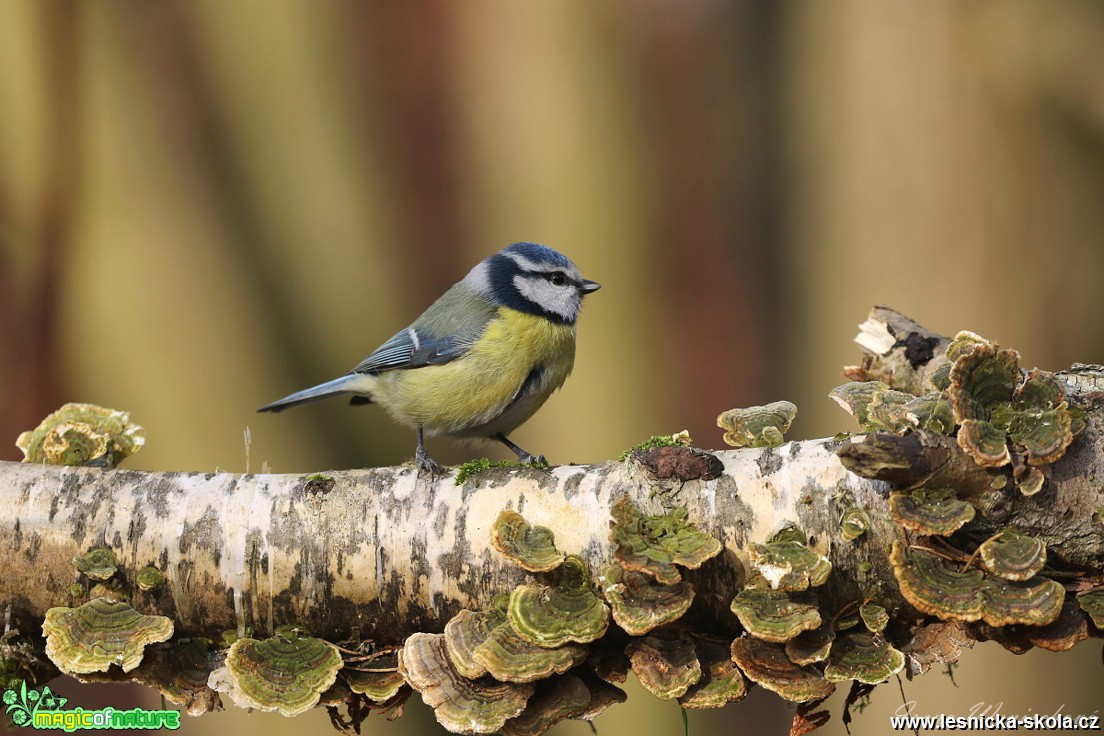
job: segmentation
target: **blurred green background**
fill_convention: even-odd
[[[714,417],[724,409],[787,397],[800,407],[794,438],[826,436],[854,426],[825,396],[860,354],[850,341],[871,305],[885,302],[944,334],[966,327],[1022,351],[1025,365],[1058,370],[1074,361],[1104,362],[1104,291],[1104,3],[1068,0],[759,2],[726,0],[374,2],[286,0],[118,1],[5,0],[0,6],[0,415],[1,459],[19,459],[13,438],[66,400],[90,401],[130,411],[150,439],[130,468],[295,472],[403,462],[413,454],[414,437],[378,411],[325,402],[276,416],[254,414],[258,405],[347,371],[484,257],[515,240],[536,240],[565,252],[605,288],[589,299],[580,322],[577,368],[563,390],[512,439],[559,462],[601,462],[649,435],[688,428],[700,447],[721,445]],[[1007,713],[1089,713],[1103,705],[1098,641],[1061,656],[1034,652],[1018,658],[987,644],[968,654],[953,684],[936,673],[904,687],[919,712],[967,715],[978,702]],[[790,709],[760,692],[748,703],[690,717],[691,733],[786,732]],[[636,692],[596,723],[601,734],[682,732],[677,708]],[[289,733],[328,729],[321,712],[294,721],[231,710],[186,722],[185,732]],[[855,734],[884,733],[902,695],[890,683],[851,727]],[[415,697],[398,723],[367,721],[367,732],[397,735],[440,731]],[[443,462],[466,460],[474,451],[438,439],[429,446]],[[825,734],[842,733],[839,694]],[[112,706],[138,696],[116,688],[104,696]],[[54,688],[88,708],[76,684]],[[590,733],[588,726],[568,723],[557,734]]]

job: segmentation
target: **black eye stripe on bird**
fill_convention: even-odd
[[[410,325],[391,337],[345,376],[289,395],[258,410],[277,412],[285,408],[338,395],[351,395],[351,404],[379,403],[399,422],[415,428],[417,434],[416,467],[434,474],[441,469],[424,448],[424,434],[498,440],[516,453],[520,462],[544,461],[543,456],[533,456],[509,440],[507,434],[531,417],[572,372],[575,350],[575,325],[584,297],[601,286],[582,277],[576,265],[555,250],[533,243],[515,243],[479,263]],[[565,278],[551,278],[558,272]]]

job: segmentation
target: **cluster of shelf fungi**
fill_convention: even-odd
[[[73,560],[81,580],[68,591],[69,605],[50,609],[43,623],[46,656],[59,671],[84,679],[133,680],[148,684],[194,715],[216,708],[224,694],[240,706],[293,716],[324,704],[338,729],[355,730],[371,710],[395,716],[415,689],[446,729],[459,733],[539,734],[564,718],[592,719],[627,696],[619,687],[631,671],[651,694],[689,708],[715,708],[742,699],[754,684],[800,705],[797,718],[811,730],[828,716],[814,710],[839,684],[850,683],[849,704],[899,672],[909,677],[956,658],[961,647],[989,638],[1018,653],[1035,646],[1062,651],[1091,636],[1104,636],[1104,580],[1099,569],[1083,569],[1068,560],[1048,560],[1046,539],[999,523],[1016,497],[1031,498],[1048,488],[1048,471],[1091,425],[1090,411],[1067,395],[1066,381],[1052,373],[1021,370],[1018,354],[965,331],[950,341],[880,321],[871,331],[865,364],[846,369],[851,382],[834,389],[831,396],[856,418],[864,436],[840,439],[839,457],[851,472],[893,484],[885,506],[897,530],[883,562],[892,572],[891,586],[871,568],[840,571],[861,594],[842,602],[831,586],[833,563],[796,524],[734,552],[744,569],[725,622],[694,616],[695,587],[686,575],[724,552],[725,544],[696,526],[683,507],[648,516],[626,497],[610,508],[610,563],[595,571],[580,555],[557,549],[553,529],[531,525],[516,511],[504,509],[491,532],[493,547],[532,575],[530,581],[498,595],[482,610],[462,610],[439,632],[416,633],[391,647],[371,642],[332,643],[287,625],[265,640],[227,632],[222,642],[174,638],[169,617],[141,614],[132,606],[165,583],[161,570],[121,571],[112,550],[98,547]],[[781,403],[721,415],[730,444],[778,446],[793,415],[792,406]],[[46,444],[68,457],[83,440],[79,420],[68,418],[38,432],[29,453],[40,460]],[[871,525],[871,509],[842,503],[834,545],[864,545]],[[655,458],[702,457],[701,452],[676,446],[647,451]],[[923,464],[935,455],[946,460],[937,468]],[[9,645],[4,658],[14,662],[20,653]],[[113,429],[133,442],[134,430]],[[109,433],[100,451],[115,447]]]

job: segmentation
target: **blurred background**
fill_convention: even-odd
[[[825,395],[860,354],[850,341],[872,304],[887,303],[943,334],[968,328],[1022,351],[1025,367],[1104,361],[1104,289],[1104,5],[1088,0],[899,1],[567,0],[557,3],[311,0],[5,1],[0,6],[0,435],[0,459],[19,459],[13,439],[65,401],[87,401],[127,410],[147,431],[148,445],[128,466],[147,469],[298,472],[401,463],[413,456],[414,436],[377,410],[333,401],[274,416],[253,413],[261,404],[344,372],[415,316],[479,260],[515,240],[534,240],[562,250],[604,289],[586,300],[574,377],[513,439],[556,462],[602,462],[650,435],[688,429],[702,448],[722,445],[714,417],[724,409],[787,398],[800,407],[793,438],[828,436],[854,425]],[[921,713],[968,715],[977,703],[1003,713],[1090,713],[1103,706],[1099,641],[1060,655],[1033,652],[1017,658],[988,643],[967,654],[953,682],[940,674],[878,689],[851,733],[883,734],[904,696]],[[791,709],[759,691],[748,703],[690,716],[690,733],[787,731]],[[599,733],[680,734],[679,709],[636,690],[597,722]],[[292,733],[328,729],[324,712],[293,720],[231,710],[186,722],[183,732]],[[368,719],[369,734],[440,733],[430,714],[414,697],[398,723]],[[450,464],[500,448],[469,449],[438,439],[430,451]],[[842,733],[840,692],[823,734]],[[88,708],[78,684],[62,682],[53,689]],[[114,688],[106,705],[144,697]],[[562,724],[553,734],[591,733],[585,724]]]

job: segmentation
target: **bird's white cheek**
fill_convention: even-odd
[[[546,311],[554,313],[569,321],[573,320],[578,310],[578,298],[573,290],[555,286],[543,278],[528,278],[515,275],[514,284],[520,294]]]

